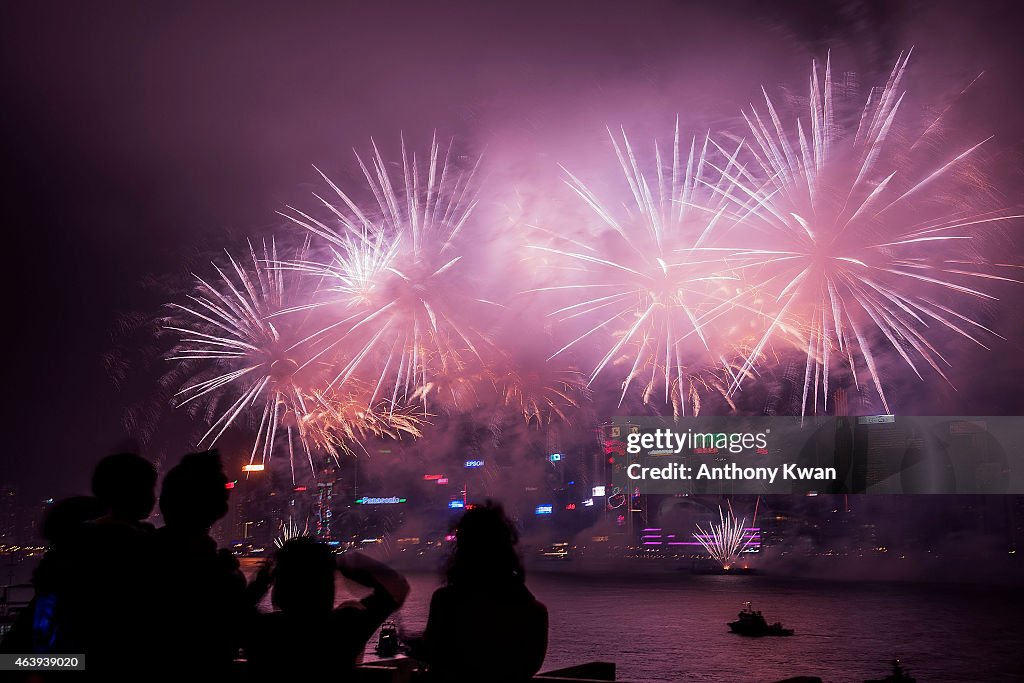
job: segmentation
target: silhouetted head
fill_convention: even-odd
[[[488,501],[485,505],[471,509],[462,516],[455,530],[455,548],[447,565],[447,580],[449,585],[467,586],[485,588],[498,588],[522,584],[525,579],[522,563],[517,551],[518,533],[500,505]]]
[[[169,471],[163,481],[160,499],[160,509],[167,526],[190,531],[206,531],[218,520],[226,515],[228,510],[228,497],[227,480],[218,452],[213,451],[185,455],[179,464]]]
[[[327,546],[312,539],[303,537],[290,540],[277,552],[272,597],[273,605],[283,611],[318,612],[329,611],[334,607],[336,556]]]
[[[107,509],[112,516],[123,521],[136,522],[147,518],[152,512],[155,502],[155,490],[157,475],[155,468],[149,461],[133,453],[119,453],[103,458],[95,468],[92,479],[92,490],[94,495]]]
[[[56,502],[46,514],[42,526],[42,537],[48,541],[51,546],[59,546],[73,539],[80,530],[85,522],[99,518],[107,511],[106,506],[93,496],[76,496]]]

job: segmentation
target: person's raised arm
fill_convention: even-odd
[[[247,585],[245,591],[245,600],[248,606],[257,607],[269,590],[273,582],[274,570],[274,560],[272,556],[267,558],[263,561],[257,574]]]
[[[396,609],[402,605],[409,594],[410,588],[408,583],[402,575],[384,564],[359,553],[349,552],[338,556],[338,568],[340,573],[347,578],[359,584],[373,589],[375,595],[387,596],[393,601]]]

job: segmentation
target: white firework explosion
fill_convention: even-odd
[[[984,337],[995,335],[970,308],[996,298],[981,288],[987,281],[1015,281],[997,274],[997,267],[981,258],[973,245],[980,229],[1022,217],[1006,211],[978,211],[971,201],[988,190],[970,164],[985,140],[964,146],[935,163],[924,153],[939,127],[937,119],[911,140],[896,124],[904,99],[904,80],[909,54],[899,58],[885,86],[872,90],[855,121],[845,125],[838,118],[837,88],[828,61],[823,76],[817,64],[812,66],[808,116],[788,129],[766,92],[764,113],[753,107],[745,116],[753,139],[739,155],[752,160],[745,164],[723,150],[733,164],[721,170],[731,183],[714,191],[729,201],[731,224],[722,228],[741,246],[736,255],[748,261],[739,268],[752,289],[773,296],[777,307],[730,388],[734,392],[767,344],[777,333],[796,338],[807,359],[803,387],[803,412],[828,408],[830,372],[841,358],[858,387],[858,367],[869,376],[887,412],[889,408],[878,358],[884,347],[891,348],[920,379],[922,362],[946,379],[943,367],[950,364],[936,346],[935,331],[947,330],[985,348]]]
[[[328,386],[339,387],[359,373],[374,377],[373,400],[390,388],[392,401],[402,401],[423,393],[422,388],[479,360],[487,342],[478,327],[479,305],[495,305],[467,293],[475,289],[463,262],[461,235],[476,203],[472,180],[475,169],[463,173],[456,170],[448,152],[442,156],[435,138],[426,164],[421,164],[402,147],[400,177],[396,183],[375,144],[370,166],[356,156],[377,205],[371,210],[361,207],[324,175],[335,196],[333,201],[317,197],[330,212],[334,226],[295,209],[287,217],[327,243],[327,259],[296,260],[280,265],[316,277],[320,287],[313,300],[285,311],[316,310],[319,323],[303,341],[313,343],[317,350],[306,363],[322,360],[335,366]]]

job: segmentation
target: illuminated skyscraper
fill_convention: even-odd
[[[332,507],[332,500],[334,493],[334,480],[317,483],[317,497],[314,504],[315,528],[315,537],[319,540],[325,542],[333,540],[332,520],[333,516]]]

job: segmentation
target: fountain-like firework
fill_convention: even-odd
[[[718,524],[710,522],[706,531],[698,522],[694,537],[716,562],[720,563],[724,570],[729,570],[737,561],[753,540],[753,535],[747,530],[745,518],[737,519],[733,513],[730,505],[726,514],[719,505],[719,514],[720,520]]]
[[[308,521],[304,527],[300,529],[293,519],[289,518],[288,522],[282,526],[280,535],[274,538],[274,546],[281,549],[288,541],[309,536]]]

